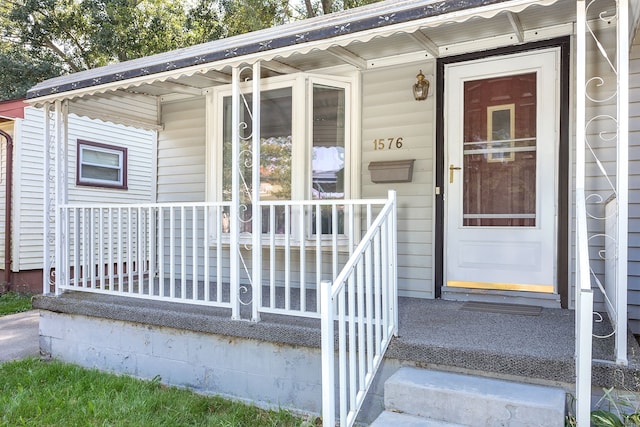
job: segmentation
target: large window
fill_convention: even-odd
[[[261,93],[260,130],[260,200],[264,200],[343,199],[347,196],[349,185],[348,160],[348,104],[350,83],[297,75],[292,78],[263,81],[263,89]],[[222,139],[217,157],[216,200],[232,201],[232,105],[231,92],[228,88],[217,92],[215,100],[221,120],[217,133]],[[239,161],[241,177],[240,191],[241,217],[240,232],[251,232],[253,210],[251,204],[252,137],[251,94],[247,92],[240,100],[240,154]],[[285,207],[276,207],[275,234],[285,233]],[[330,209],[322,213],[322,233],[331,233]],[[269,232],[268,207],[262,213],[262,233]],[[316,229],[308,231],[316,234]]]
[[[292,193],[292,87],[279,88],[281,89],[268,90],[261,93],[260,158],[260,199],[265,200],[290,200]],[[243,97],[246,102],[241,102],[240,115],[241,126],[239,132],[240,138],[239,157],[240,173],[242,177],[242,184],[240,190],[240,204],[243,205],[240,232],[251,232],[251,218],[253,214],[251,203],[252,147],[252,122],[249,108],[253,97],[249,94]],[[224,96],[223,101],[223,156],[222,201],[232,201],[232,121],[231,96]],[[284,233],[284,211],[280,208],[276,218],[276,228],[280,233]],[[266,233],[267,222],[263,226]]]
[[[80,185],[126,189],[127,187],[127,149],[123,147],[119,147],[93,142],[82,140],[77,140],[77,147],[76,184]]]

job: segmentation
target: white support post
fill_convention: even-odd
[[[576,163],[576,246],[575,256],[576,262],[576,272],[575,295],[576,307],[575,316],[576,398],[576,412],[577,426],[590,426],[591,384],[592,343],[592,320],[593,296],[590,286],[590,278],[589,274],[586,221],[586,210],[584,197],[585,181],[586,117],[586,5],[584,0],[576,0]]]
[[[51,117],[50,115],[51,105],[46,102],[43,108],[44,113],[43,158],[44,173],[43,176],[43,220],[44,218],[43,228],[43,294],[46,295],[50,293],[51,270],[54,267],[52,257],[52,242],[50,236],[55,229],[55,221],[52,225],[51,218],[55,219],[55,213],[52,216],[52,210],[55,212],[55,204],[51,197],[51,180],[54,176],[51,154],[53,150],[51,136]]]
[[[54,132],[56,181],[55,186],[55,270],[56,294],[60,293],[60,284],[67,284],[68,250],[68,230],[67,211],[59,207],[67,204],[68,184],[67,180],[68,172],[68,136],[67,131],[68,109],[67,102],[58,100],[54,104]]]
[[[331,298],[332,284],[329,280],[323,280],[320,285],[321,307],[321,344],[322,360],[321,364],[322,374],[322,418],[324,427],[335,427],[335,371],[334,348],[334,315],[333,311],[334,305]]]
[[[230,300],[232,311],[232,319],[236,320],[240,319],[239,278],[240,280],[239,243],[240,221],[239,214],[240,192],[239,177],[240,129],[240,113],[239,109],[240,105],[239,68],[236,66],[232,68],[232,145],[232,177],[231,188],[232,202],[230,208]]]
[[[586,103],[585,99],[586,69],[586,13],[585,9],[586,5],[584,0],[577,0],[576,5],[576,151],[575,171],[576,179],[576,198],[581,194],[578,190],[584,191],[585,181],[585,147]],[[576,279],[575,294],[576,305],[578,301],[580,293],[580,284]],[[575,260],[579,259],[578,256],[579,245],[576,241],[576,249]],[[579,323],[575,321],[576,337],[578,337],[578,332]],[[575,347],[576,357],[579,357],[578,346]],[[577,227],[576,225],[576,239],[578,238]],[[579,311],[576,310],[576,317]]]
[[[616,364],[628,365],[627,352],[627,287],[628,235],[628,177],[629,95],[629,5],[628,0],[617,0],[617,73],[617,117],[618,121],[617,140],[617,171],[616,175],[617,193],[617,253],[616,298],[617,332],[615,336],[616,358]]]
[[[262,234],[262,208],[260,198],[260,149],[261,139],[260,124],[261,110],[260,83],[261,65],[259,60],[253,65],[252,98],[252,198],[252,291],[253,296],[252,301],[252,320],[256,322],[260,321],[260,314],[259,309],[262,302],[262,244],[261,240]],[[275,231],[271,229],[271,234]]]

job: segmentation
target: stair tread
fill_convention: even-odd
[[[565,393],[561,389],[545,386],[521,383],[484,377],[423,369],[402,367],[387,381],[391,382],[398,381],[411,386],[421,388],[434,388],[457,391],[466,394],[481,394],[487,396],[517,400],[521,399],[527,402],[535,400],[542,402],[553,401],[557,396],[553,392]]]
[[[384,402],[387,410],[464,425],[491,426],[506,422],[524,426],[563,426],[566,397],[565,391],[559,388],[521,383],[491,378],[408,367],[402,367],[385,382]]]

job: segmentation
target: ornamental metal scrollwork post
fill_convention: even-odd
[[[584,107],[584,131],[582,132],[585,150],[585,165],[589,173],[585,175],[585,191],[586,213],[588,219],[589,247],[598,249],[598,258],[592,258],[590,270],[592,286],[601,293],[613,327],[612,331],[600,337],[615,336],[615,361],[620,364],[627,364],[627,277],[628,187],[628,7],[627,0],[608,1],[592,0],[586,3],[585,16],[598,16],[593,21],[585,20],[587,41],[592,48],[586,47],[584,54],[586,63],[590,64],[589,70],[594,70],[593,75],[585,76],[583,83]],[[593,265],[596,261],[605,265],[604,269],[594,269]],[[615,27],[615,39],[612,33]]]
[[[43,257],[43,294],[48,294],[52,292],[56,292],[55,283],[55,259],[56,235],[55,231],[56,223],[56,208],[55,191],[56,173],[55,169],[56,161],[56,144],[55,119],[51,104],[46,103],[43,108],[44,115],[43,156],[43,164],[44,168],[43,181],[44,218],[43,241],[44,246]]]
[[[68,244],[69,226],[66,205],[68,200],[68,101],[56,101],[54,104],[54,131],[55,170],[56,179],[55,182],[55,234],[56,238],[55,251],[55,272],[56,294],[61,293],[60,285],[68,285]]]
[[[54,290],[56,296],[62,292],[61,286],[67,284],[68,278],[68,243],[69,229],[67,211],[63,206],[67,204],[68,196],[67,182],[68,172],[68,105],[66,101],[55,101],[53,105],[46,103],[44,107],[44,162],[43,189],[44,193],[43,258],[43,293],[47,294]]]
[[[259,202],[260,178],[260,66],[259,62],[251,67],[233,67],[232,74],[232,170],[230,221],[231,258],[230,262],[231,272],[232,318],[240,319],[240,305],[252,305],[252,320],[259,320],[258,306],[260,299],[261,250],[255,250],[261,246],[261,216]],[[250,105],[240,86],[243,81],[243,73],[252,69],[252,101]],[[252,239],[250,244],[240,245],[240,233],[250,228]],[[240,286],[240,270],[241,266],[249,279],[251,291],[245,286]],[[250,270],[242,254],[242,248],[253,252]],[[242,294],[251,294],[251,299],[247,301],[242,299]],[[247,117],[240,117],[241,108],[247,113]],[[251,177],[244,176],[247,169],[251,171]]]

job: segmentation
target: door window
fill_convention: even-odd
[[[464,129],[463,154],[464,159],[463,226],[490,226],[533,227],[537,225],[536,212],[537,200],[536,175],[536,72],[523,74],[468,81],[464,82]]]

